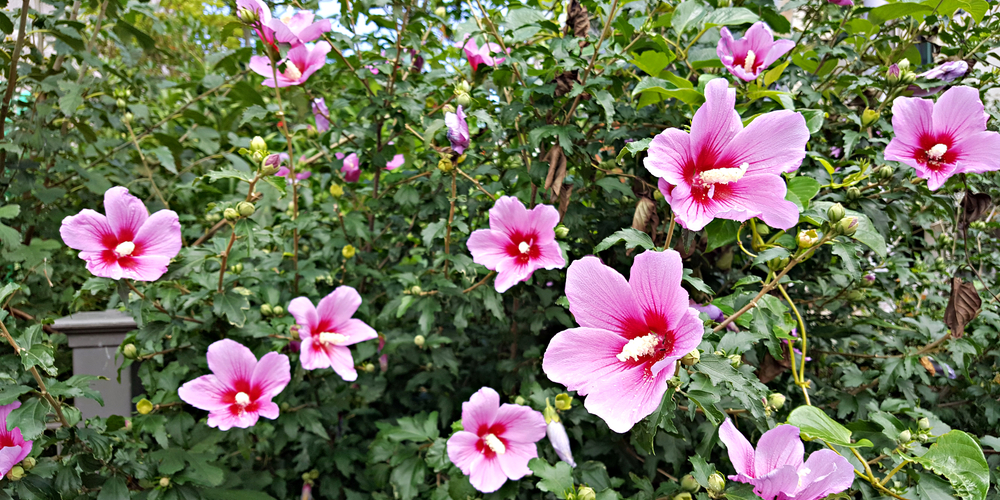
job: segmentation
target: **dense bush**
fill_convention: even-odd
[[[577,2],[346,2],[311,29],[306,15],[269,21],[254,3],[24,2],[0,14],[5,82],[0,111],[0,317],[6,342],[0,350],[0,405],[11,405],[0,433],[0,498],[48,499],[471,498],[488,489],[456,454],[539,458],[504,466],[495,498],[755,498],[792,498],[810,500],[843,490],[840,498],[977,499],[1000,497],[1000,352],[995,270],[1000,260],[996,211],[1000,154],[998,92],[999,7],[984,0],[894,2],[718,0]],[[74,312],[109,309],[128,311],[139,325],[119,350],[125,374],[136,363],[144,392],[131,416],[82,419],[71,398],[99,398],[86,375],[74,375],[66,336],[50,327],[51,320]],[[99,214],[142,214],[142,204],[153,214],[150,227],[115,241],[91,237]],[[485,438],[461,412],[476,405],[521,419]],[[250,355],[261,360],[254,387],[229,384],[222,361]],[[756,470],[741,457],[740,432],[763,453],[791,453]],[[812,481],[846,472],[850,487],[805,491]],[[275,17],[319,4],[271,4]],[[797,436],[785,423],[797,426],[812,460],[802,467]],[[332,291],[336,301],[309,321],[310,309]],[[635,386],[624,382],[614,357],[633,371]],[[574,334],[597,326],[626,333]],[[534,209],[530,228],[518,206]],[[231,418],[215,412],[246,408]]]

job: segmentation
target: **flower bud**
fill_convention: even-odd
[[[681,487],[684,491],[693,493],[698,491],[701,487],[693,475],[689,474],[682,477],[681,482]]]
[[[769,405],[770,406],[775,409],[780,409],[785,404],[786,398],[783,394],[779,393],[773,393],[769,395],[767,400]]]
[[[566,393],[560,393],[555,398],[555,408],[562,411],[566,411],[572,409],[572,404],[573,398]]]
[[[827,212],[827,216],[830,223],[832,224],[837,222],[844,218],[846,214],[846,211],[843,206],[839,203],[835,203],[834,205],[830,206]]]
[[[408,291],[409,294],[416,295],[421,295],[422,293],[422,288],[418,285],[413,285]]]
[[[908,70],[910,67],[910,63],[909,59],[905,58],[904,58],[897,62],[896,65],[900,70],[904,72]]]
[[[145,415],[149,414],[154,408],[153,404],[147,399],[143,398],[138,402],[136,404],[136,409],[140,414]]]
[[[711,475],[708,479],[708,491],[713,494],[717,495],[721,493],[725,488],[725,481],[723,477],[720,473],[716,472]]]
[[[241,217],[248,217],[254,214],[255,210],[255,206],[251,203],[246,201],[242,201],[237,204],[236,209]]]
[[[470,106],[471,100],[471,96],[467,93],[461,93],[456,96],[456,103],[461,106],[466,107]]]
[[[862,128],[866,128],[872,124],[879,119],[880,115],[878,111],[867,108],[861,113],[861,122]]]
[[[26,457],[21,463],[21,465],[25,471],[31,470],[35,467],[36,463],[36,459],[32,457]]]
[[[250,152],[256,152],[267,153],[267,144],[263,138],[259,136],[255,136],[251,141],[250,146]]]
[[[236,274],[241,274],[244,269],[244,265],[241,263],[237,263],[237,264],[230,266],[230,271]]]
[[[229,221],[236,221],[239,217],[239,213],[236,209],[232,208],[226,208],[223,213],[224,218]]]
[[[742,356],[738,354],[733,354],[726,357],[733,368],[739,368],[742,364]]]
[[[273,305],[273,312],[276,317],[279,317],[284,315],[285,311],[283,307],[279,305],[275,305],[274,307]]]
[[[901,443],[907,443],[911,441],[912,439],[912,435],[910,431],[908,430],[903,430],[899,435],[897,440]]]
[[[467,81],[463,80],[455,85],[454,93],[457,95],[464,93],[468,93],[471,92],[471,87]]]
[[[897,64],[891,64],[886,73],[886,80],[890,85],[894,85],[899,82],[901,74],[900,69]]]
[[[846,192],[846,197],[848,201],[854,201],[860,198],[862,194],[859,188],[855,187],[849,187]]]
[[[18,481],[22,479],[25,475],[25,470],[20,465],[16,465],[11,468],[7,475],[11,481]]]
[[[339,184],[335,183],[331,183],[330,188],[329,186],[329,191],[332,196],[336,198],[343,196],[344,192],[343,188]]]
[[[577,495],[576,496],[577,500],[596,500],[596,493],[594,489],[588,486],[580,486],[577,491]]]
[[[860,282],[861,286],[868,286],[873,285],[876,279],[875,275],[871,273],[868,273],[862,277],[862,279]]]
[[[927,417],[922,417],[924,418],[919,419],[918,424],[919,429],[922,430],[930,430],[932,426],[931,423]]]
[[[135,359],[137,356],[137,349],[135,345],[130,343],[122,347],[122,352],[125,357],[129,359]]]
[[[446,16],[447,12],[445,7],[443,6],[439,6],[434,10],[434,14],[437,16],[442,18]]]
[[[797,244],[800,249],[808,249],[816,245],[819,241],[820,237],[815,229],[810,229],[808,230],[800,231],[797,236]]]
[[[123,109],[127,107],[127,102],[123,99],[120,98],[116,100],[116,103],[117,107]]]
[[[169,487],[171,483],[171,482],[170,478],[165,476],[166,477],[162,477],[159,481],[159,485],[164,488]]]
[[[270,316],[274,313],[272,306],[269,304],[264,303],[260,307],[260,311],[263,316]]]
[[[414,337],[413,341],[415,345],[419,348],[423,348],[425,344],[426,341],[424,336],[419,334]]]
[[[555,234],[557,238],[564,238],[568,235],[569,231],[568,227],[564,225],[560,224],[555,229]]]
[[[454,169],[454,165],[450,159],[451,158],[440,158],[437,168],[445,173],[450,173]]]
[[[449,104],[444,104],[440,110],[444,113],[452,113],[456,112],[456,111],[455,107]]]
[[[696,364],[700,361],[700,351],[697,349],[695,349],[681,358],[681,364],[685,366],[692,366]]]
[[[376,368],[374,364],[370,362],[368,362],[363,366],[363,370],[367,373],[372,373],[374,372]]]
[[[915,82],[917,77],[915,73],[911,72],[907,72],[902,76],[901,81],[902,83],[907,85],[911,84]]]
[[[237,13],[239,17],[244,23],[248,24],[252,24],[256,23],[259,19],[258,13],[254,10],[243,8],[239,8]]]
[[[757,222],[759,223],[755,224],[756,230],[759,235],[763,237],[764,236],[768,236],[770,233],[770,229],[767,225]]]
[[[673,500],[693,500],[693,496],[688,492],[681,492],[673,497]]]
[[[769,269],[772,271],[778,272],[786,267],[790,261],[788,257],[783,258],[775,258],[770,260],[767,264]]]
[[[876,175],[877,179],[881,181],[885,181],[890,180],[893,176],[894,172],[892,166],[884,165],[876,171]]]
[[[344,246],[342,250],[342,254],[344,258],[349,259],[354,257],[356,253],[356,248],[349,244]]]
[[[524,405],[526,401],[523,397],[519,395],[515,398],[514,403],[518,405]]]
[[[547,425],[547,436],[555,451],[558,457],[572,467],[576,465],[573,459],[568,435],[563,424],[557,420],[552,420]]]
[[[133,121],[134,117],[133,113],[129,112],[128,112],[124,115],[123,119],[125,123],[130,123]]]
[[[846,236],[852,236],[856,233],[858,226],[858,218],[851,216],[853,217],[847,217],[841,220],[838,224],[838,228],[840,233]]]

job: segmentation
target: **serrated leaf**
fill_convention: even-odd
[[[982,450],[974,438],[965,432],[958,430],[953,430],[939,437],[923,456],[913,459],[918,463],[947,478],[958,495],[967,500],[985,500],[989,485],[989,468]]]
[[[648,250],[655,250],[655,245],[649,235],[631,228],[624,228],[607,237],[594,248],[594,252],[598,253],[611,247],[621,241],[625,241],[626,249],[631,249],[640,246]]]
[[[553,466],[541,458],[533,458],[528,462],[529,468],[542,479],[538,481],[537,486],[541,491],[554,493],[557,498],[563,499],[567,498],[566,491],[571,491],[574,486],[572,468],[566,463],[562,461]]]
[[[634,157],[639,153],[648,149],[651,142],[652,142],[652,138],[646,138],[638,140],[629,143],[620,151],[616,159],[619,163],[627,152]]]
[[[246,315],[245,311],[248,311],[250,306],[247,297],[239,294],[231,290],[221,294],[216,293],[213,300],[213,309],[216,315],[220,316],[224,316],[229,323],[238,328],[242,328],[246,321]]]
[[[13,410],[9,415],[7,419],[7,423],[8,429],[19,428],[25,440],[35,440],[45,430],[46,416],[52,410],[47,402],[43,402],[40,398],[31,398],[26,401],[18,408]]]
[[[677,88],[672,84],[660,78],[649,76],[643,78],[633,89],[632,96],[634,97],[643,92],[650,91],[655,92],[668,98],[675,98],[693,106],[702,104],[705,99],[703,95],[695,89],[691,88]]]
[[[811,406],[800,406],[791,412],[786,423],[799,427],[803,439],[809,441],[815,439],[821,439],[827,443],[852,448],[871,447],[872,443],[866,439],[862,439],[855,443],[851,442],[851,431],[831,418],[821,409]]]
[[[760,19],[759,16],[752,11],[742,7],[724,7],[715,10],[708,14],[703,20],[704,24],[703,27],[707,29],[716,26],[730,26],[754,23]]]

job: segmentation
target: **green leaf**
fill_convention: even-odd
[[[686,0],[676,7],[671,19],[671,25],[676,33],[679,35],[685,32],[687,28],[695,25],[705,12],[705,6],[701,3],[695,0]]]
[[[782,64],[775,67],[767,71],[764,76],[764,82],[766,87],[768,87],[778,80],[785,69],[790,64],[791,60],[789,59]]]
[[[628,184],[621,182],[623,178],[615,176],[607,176],[597,181],[596,184],[601,187],[609,194],[620,193],[622,196],[629,197],[634,195]]]
[[[54,365],[53,347],[42,344],[32,345],[30,349],[21,351],[21,359],[24,370],[28,370],[33,367],[38,366],[51,376],[56,376],[58,372]]]
[[[0,303],[6,303],[7,297],[16,291],[20,289],[20,285],[16,283],[9,282],[0,287]]]
[[[391,441],[398,442],[404,440],[410,440],[419,442],[432,441],[439,437],[439,430],[437,425],[438,417],[438,412],[434,411],[429,414],[421,413],[411,417],[400,418],[397,423],[398,427],[394,427],[385,433],[387,439]]]
[[[817,438],[829,443],[851,448],[872,447],[872,443],[866,439],[862,439],[855,443],[851,443],[851,431],[828,416],[824,411],[812,406],[800,406],[791,412],[786,423],[799,427],[803,440],[810,441]]]
[[[210,180],[229,179],[237,179],[248,183],[252,181],[254,177],[252,174],[240,171],[230,167],[225,167],[221,169],[208,172],[202,177]]]
[[[213,309],[216,315],[225,316],[229,323],[238,328],[242,328],[246,321],[246,312],[250,307],[247,297],[230,290],[222,294],[216,293],[213,301],[214,305]]]
[[[620,151],[616,159],[616,161],[620,163],[625,154],[628,153],[634,157],[639,153],[647,150],[653,138],[646,138],[638,140],[629,143]]]
[[[714,464],[708,464],[705,459],[698,455],[692,455],[689,459],[692,465],[693,469],[692,475],[703,488],[708,488],[708,478],[715,470]]]
[[[914,461],[948,479],[958,495],[967,500],[985,500],[989,485],[990,472],[983,452],[975,438],[960,430],[953,430],[939,437],[923,456],[914,458]]]
[[[253,122],[260,121],[268,115],[268,111],[264,108],[255,104],[247,108],[242,115],[239,124],[240,127],[248,122]]]
[[[811,177],[801,175],[791,179],[788,183],[788,190],[794,192],[802,203],[804,207],[808,208],[808,202],[817,195],[820,189],[820,183]]]
[[[207,500],[275,500],[274,497],[262,492],[249,490],[236,490],[214,489],[201,489],[200,492]]]
[[[704,102],[704,96],[696,90],[691,88],[676,88],[672,83],[657,77],[648,76],[643,78],[636,86],[632,93],[633,98],[643,92],[650,91],[657,93],[668,98],[675,98],[691,105],[699,105]]]
[[[801,109],[797,111],[806,119],[807,127],[809,131],[810,135],[815,134],[821,130],[825,120],[825,113],[823,110],[807,109]]]
[[[636,58],[631,61],[635,65],[650,76],[658,76],[674,59],[673,53],[666,53],[653,50],[649,50],[642,53]]]
[[[553,466],[541,458],[533,458],[528,462],[529,468],[542,479],[538,481],[537,486],[541,491],[554,493],[557,498],[563,499],[567,498],[566,492],[572,491],[574,484],[572,472],[573,470],[568,464],[562,461]]]
[[[130,498],[130,494],[126,484],[125,480],[118,476],[114,476],[104,482],[98,495],[96,500],[118,500]]]
[[[875,26],[880,26],[891,20],[920,13],[928,13],[932,11],[933,7],[918,3],[906,3],[900,2],[880,6],[873,9],[868,13],[868,21]]]
[[[730,26],[754,23],[759,20],[759,16],[750,10],[742,7],[725,7],[714,10],[703,19],[705,29],[717,26]]]
[[[411,500],[416,497],[419,492],[419,488],[424,482],[426,471],[426,466],[423,460],[419,457],[412,457],[405,460],[394,468],[390,476],[390,482],[393,486],[398,498],[402,500]]]
[[[716,219],[707,225],[705,229],[707,240],[706,254],[717,248],[734,243],[736,240],[739,223],[731,220],[720,219]]]
[[[715,293],[702,279],[692,276],[692,269],[684,269],[684,273],[682,277],[682,280],[690,285],[697,290],[708,295],[715,295]]]
[[[21,210],[20,205],[15,204],[11,204],[0,207],[0,219],[8,219],[13,218],[19,215]]]
[[[19,396],[29,392],[32,390],[30,387],[22,385],[11,385],[5,384],[0,387],[0,406],[9,404],[18,399]]]
[[[845,215],[850,216],[857,217],[859,221],[857,232],[851,237],[870,247],[877,255],[884,259],[887,255],[887,247],[884,238],[875,228],[871,221],[865,214],[852,210],[847,209]],[[818,212],[823,220],[826,220],[826,213],[828,209],[834,203],[823,201],[817,201],[812,204],[814,209]]]
[[[673,422],[674,416],[676,409],[676,402],[672,399],[673,392],[669,391],[662,396],[661,403],[656,411],[638,423],[633,429],[633,436],[637,445],[650,454],[655,454],[655,436],[661,428],[670,432],[677,432]]]
[[[600,90],[595,94],[595,98],[602,107],[605,113],[605,120],[609,128],[611,123],[613,123],[615,114],[614,97],[606,90]]]
[[[632,228],[624,228],[607,237],[594,248],[594,253],[598,253],[615,245],[620,241],[624,241],[627,249],[631,249],[640,246],[648,250],[655,250],[655,245],[649,235]]]
[[[743,483],[729,483],[732,485],[725,490],[725,498],[729,500],[761,500],[761,498],[754,493],[752,485]]]
[[[46,415],[52,410],[47,402],[43,402],[40,398],[31,398],[24,402],[21,406],[10,413],[7,420],[8,430],[16,427],[20,429],[24,440],[33,440],[39,437],[45,429]]]

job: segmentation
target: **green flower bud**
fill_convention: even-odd
[[[239,217],[239,213],[236,209],[232,208],[226,208],[223,213],[226,220],[231,221],[236,221]]]
[[[526,401],[523,397],[519,395],[515,398],[514,403],[518,405],[524,405]]]
[[[241,217],[248,217],[253,215],[255,211],[255,206],[251,203],[246,201],[242,201],[237,204],[236,209]]]
[[[910,431],[908,430],[903,430],[899,435],[897,440],[901,443],[907,443],[911,441],[912,439],[912,435]]]
[[[169,487],[171,483],[171,482],[170,478],[165,476],[166,477],[162,477],[159,481],[159,485],[164,488]]]
[[[373,363],[369,362],[365,364],[363,368],[366,373],[373,373],[375,370],[375,366]]]
[[[693,496],[688,492],[681,492],[673,497],[673,500],[693,500]]]
[[[860,198],[862,194],[859,188],[855,187],[851,187],[847,189],[846,194],[848,201],[854,201]]]
[[[136,403],[136,408],[139,413],[143,415],[147,415],[152,411],[154,407],[152,403],[148,399],[144,398]]]
[[[901,71],[897,64],[893,64],[887,69],[886,76],[886,81],[891,85],[895,85],[899,80],[901,75]]]
[[[568,227],[565,226],[561,224],[555,228],[555,234],[557,238],[564,238],[568,235],[569,231]]]
[[[787,266],[789,262],[789,258],[785,257],[786,258],[775,258],[768,261],[768,268],[772,271],[777,272],[783,269]]]
[[[880,115],[878,111],[867,108],[861,113],[861,122],[862,128],[866,128],[872,124],[879,119]]]
[[[442,106],[441,111],[444,113],[453,113],[456,111],[455,107],[449,104],[446,104]]]
[[[130,123],[133,121],[134,117],[133,113],[129,112],[128,112],[124,115],[123,119],[125,123]]]
[[[231,272],[236,273],[234,274],[239,274],[244,270],[244,266],[241,262],[231,266],[230,267]]]
[[[127,107],[127,102],[123,99],[120,98],[116,100],[116,104],[118,108],[123,109]]]
[[[413,341],[415,345],[419,348],[423,348],[425,344],[426,341],[424,336],[419,334],[414,337]]]
[[[122,347],[122,352],[125,357],[129,359],[135,359],[137,356],[137,349],[135,345],[130,343]]]
[[[237,13],[239,17],[244,23],[248,24],[252,24],[256,23],[260,19],[256,11],[250,9],[240,8]]]
[[[830,206],[827,212],[828,219],[831,224],[835,223],[839,221],[845,217],[846,211],[843,206],[839,203],[835,203],[834,205]]]
[[[20,465],[15,465],[7,474],[11,481],[20,481],[25,475],[25,471]]]
[[[32,457],[26,457],[21,463],[21,465],[25,471],[31,470],[35,467],[36,463],[36,459]]]
[[[720,473],[716,472],[711,475],[708,480],[708,488],[709,492],[717,495],[722,492],[725,488],[725,481],[723,477]]]
[[[768,396],[768,403],[773,409],[778,409],[782,408],[785,403],[786,398],[783,394],[779,393],[773,393]]]
[[[342,256],[347,259],[353,258],[356,253],[356,248],[349,244],[344,246],[342,250]]]
[[[902,83],[907,85],[911,84],[915,82],[917,77],[915,73],[911,72],[907,72],[902,76],[901,81]]]
[[[689,474],[682,477],[681,482],[681,487],[684,491],[693,493],[698,491],[701,487],[693,475]]]
[[[447,14],[446,8],[442,6],[438,6],[434,11],[434,14],[439,17],[442,18],[446,16]]]
[[[742,364],[742,356],[738,354],[733,354],[728,356],[726,356],[733,368],[739,368]]]
[[[274,313],[273,309],[271,305],[265,303],[260,306],[260,311],[263,316],[270,316]]]
[[[909,59],[905,58],[904,58],[899,61],[896,64],[901,71],[907,71],[910,67],[910,63]]]
[[[277,306],[273,306],[273,311],[275,316],[279,317],[284,315],[285,311],[283,307],[279,305],[275,305]]]
[[[555,408],[562,411],[566,411],[571,409],[572,405],[573,398],[566,393],[559,393],[555,398]]]
[[[696,364],[700,361],[700,352],[698,349],[694,349],[681,358],[681,364],[685,366],[692,366]]]
[[[343,196],[344,192],[343,188],[339,184],[335,183],[331,183],[330,188],[329,186],[329,191],[332,196],[336,198]]]
[[[454,92],[457,95],[463,93],[467,93],[471,92],[471,86],[467,81],[463,80],[456,84]]]
[[[892,167],[887,165],[883,165],[883,166],[879,168],[876,172],[876,177],[881,181],[885,181],[889,180],[893,177],[894,171]]]
[[[800,249],[808,249],[814,246],[819,242],[820,238],[816,230],[814,229],[810,229],[808,230],[800,231],[797,236],[797,244]]]
[[[454,169],[454,165],[450,159],[451,158],[441,158],[437,166],[438,169],[445,173],[450,173]]]
[[[924,418],[919,419],[918,424],[919,429],[922,430],[930,430],[932,426],[931,423],[927,417],[922,417]]]
[[[421,295],[422,293],[422,288],[418,285],[413,285],[408,291],[410,294],[415,295]]]
[[[771,231],[770,232],[770,228],[766,225],[761,223],[757,223],[756,226],[756,230],[759,235],[763,237],[769,235]]]
[[[467,93],[461,93],[456,96],[456,103],[461,106],[466,107],[470,106],[471,100],[471,96]]]
[[[862,300],[865,296],[864,290],[851,290],[845,295],[850,301],[855,302]]]
[[[251,140],[250,147],[250,151],[255,152],[266,153],[268,149],[265,141],[261,136],[256,136]]]
[[[580,486],[577,491],[577,495],[576,496],[577,500],[596,500],[596,494],[595,490],[588,486]]]
[[[858,226],[858,218],[851,216],[853,217],[847,217],[841,220],[838,224],[838,229],[840,233],[848,237],[852,236],[856,233]]]

